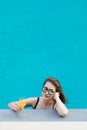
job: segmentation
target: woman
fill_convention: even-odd
[[[65,116],[68,114],[68,110],[64,104],[66,103],[66,99],[62,91],[61,85],[60,84],[58,80],[54,78],[50,77],[49,77],[44,81],[42,89],[42,97],[36,97],[28,98],[23,100],[22,105],[19,101],[17,102],[12,102],[8,104],[8,107],[13,110],[17,112],[22,111],[20,110],[24,110],[22,109],[27,106],[31,106],[34,109],[56,109],[56,110],[60,116],[64,117]]]

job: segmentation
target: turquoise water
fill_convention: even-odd
[[[9,102],[33,96],[40,96],[41,94],[42,85],[46,77],[52,76],[58,79],[61,83],[64,92],[68,100],[67,104],[66,104],[68,108],[87,108],[87,94],[86,96],[87,90],[87,0],[72,0],[74,1],[66,0],[61,1],[57,0],[51,1],[53,0],[46,0],[42,1],[38,0],[30,0],[32,1],[27,0],[23,1],[24,0],[14,0],[16,1],[8,0],[8,1],[4,0],[0,2],[0,109],[8,108],[7,105]]]

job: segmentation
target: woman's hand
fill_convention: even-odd
[[[63,104],[59,97],[60,95],[59,91],[58,93],[57,91],[54,95],[54,100],[56,101],[55,108],[57,112],[58,112],[60,116],[64,117],[65,116],[68,114],[68,110],[64,104],[64,102]]]
[[[19,112],[24,109],[22,108],[18,105],[18,102],[11,102],[13,103],[9,103],[8,106],[9,108],[17,112]]]
[[[55,100],[61,95],[59,94],[61,93],[58,92],[54,93],[53,99],[55,99]]]

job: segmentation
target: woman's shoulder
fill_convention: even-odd
[[[27,105],[29,105],[34,106],[34,105],[39,97],[30,97],[25,99]]]

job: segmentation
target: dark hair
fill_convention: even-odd
[[[63,103],[66,103],[66,99],[63,93],[62,88],[60,83],[57,79],[50,77],[49,77],[44,81],[43,85],[44,87],[45,83],[49,81],[50,82],[55,86],[56,90],[56,92],[59,92],[60,96],[59,97]]]

